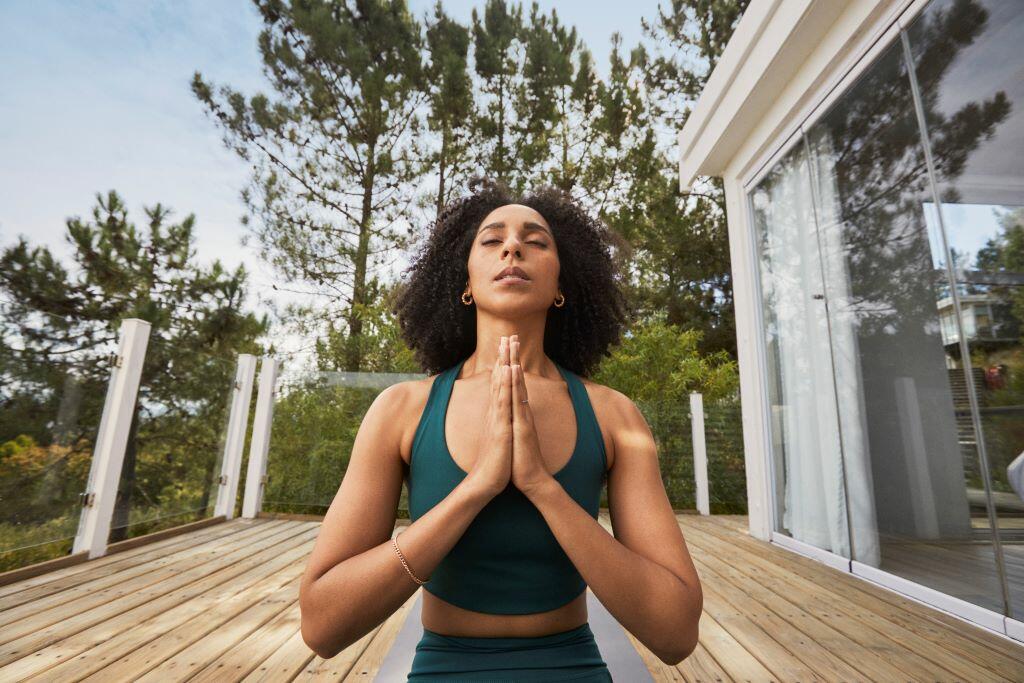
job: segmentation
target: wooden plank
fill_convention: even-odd
[[[226,522],[226,517],[222,514],[211,517],[183,524],[142,535],[129,538],[113,543],[108,543],[106,555],[111,555],[128,551],[136,548],[179,535],[192,533],[201,529]]]
[[[751,562],[785,581],[789,581],[794,595],[805,596],[805,591],[824,591],[815,594],[828,605],[853,609],[861,622],[878,630],[901,645],[905,652],[919,653],[941,660],[946,668],[962,669],[967,665],[979,668],[973,675],[984,677],[994,674],[1012,680],[1018,677],[1024,648],[1018,648],[1015,657],[1007,657],[1001,652],[986,652],[967,636],[968,631],[978,629],[958,620],[949,624],[931,618],[937,610],[900,598],[900,606],[891,602],[886,590],[807,558],[745,535],[711,521],[697,530],[716,534],[735,553],[738,545],[750,550]]]
[[[835,652],[876,680],[880,677],[909,677],[926,680],[973,680],[979,682],[997,680],[988,672],[964,663],[941,648],[932,647],[912,631],[891,623],[845,600],[835,600],[836,596],[819,583],[793,578],[773,564],[751,553],[746,560],[731,567],[722,567],[723,572],[733,574],[744,589],[765,596],[785,594],[804,612],[819,615],[791,621],[794,625],[801,624],[804,632],[824,641],[823,651]],[[707,543],[706,555],[713,557],[734,547],[718,537],[705,536],[703,530],[692,529],[691,538],[695,544]],[[831,574],[841,573],[822,565],[821,582],[827,583]],[[882,663],[872,660],[868,653],[875,653],[883,659]],[[857,647],[843,647],[844,641],[850,644]]]
[[[129,591],[159,590],[159,581],[177,574],[184,568],[200,566],[226,550],[238,551],[253,543],[260,543],[267,539],[279,538],[295,533],[285,526],[276,531],[255,528],[215,542],[181,550],[173,555],[131,567],[119,572],[104,575],[34,601],[22,604],[0,613],[0,626],[4,627],[0,637],[0,643],[7,642],[25,634],[64,620],[70,612],[87,610]]]
[[[0,674],[17,671],[19,681],[36,674],[43,680],[79,679],[143,648],[155,638],[197,618],[201,620],[217,605],[236,600],[260,580],[302,560],[308,553],[316,530],[308,529],[296,537],[280,544],[265,548],[201,580],[131,609],[120,612],[74,635],[35,652],[0,670]]]
[[[115,556],[105,556],[63,569],[0,587],[0,611],[24,602],[40,598],[53,592],[70,587],[104,574],[170,554],[180,549],[212,539],[238,533],[249,526],[258,525],[239,525],[235,522],[228,522],[182,537],[175,537],[163,540],[146,547],[120,553]],[[275,522],[260,522],[258,526],[263,526]]]
[[[845,572],[829,573],[829,588],[854,604],[864,604],[880,615],[948,648],[952,647],[959,657],[979,653],[978,644],[995,652],[997,661],[1003,664],[1020,661],[1024,646],[961,619]],[[723,520],[713,515],[708,521],[707,531],[718,535],[729,543],[740,543],[755,549],[771,563],[791,574],[813,581],[820,581],[820,574],[824,565],[799,554],[749,536],[745,526],[727,518]],[[987,652],[980,663],[987,665],[994,662]]]
[[[0,646],[0,665],[5,665],[28,653],[37,651],[72,635],[168,593],[185,587],[238,562],[265,548],[276,546],[286,539],[312,531],[294,527],[258,543],[247,543],[240,547],[232,547],[229,551],[189,561],[182,566],[158,569],[145,576],[135,578],[120,586],[74,600],[62,610],[57,608],[18,622],[5,631],[17,630],[16,638]],[[44,625],[36,626],[37,621]]]
[[[286,643],[288,639],[301,630],[301,613],[297,598],[274,618],[252,633],[236,646],[225,651],[216,659],[190,679],[190,683],[222,683],[226,681],[239,681],[257,669],[268,656]]]
[[[728,635],[729,650],[723,652],[715,651],[716,639],[708,639],[706,645],[715,658],[735,680],[765,680],[765,674],[757,675],[737,668],[739,662],[746,661],[744,651],[755,659],[770,673],[769,677],[774,679],[799,681],[824,680],[815,671],[793,655],[787,648],[777,642],[759,623],[762,615],[748,614],[734,605],[718,590],[712,585],[706,585],[702,584],[706,610]]]
[[[817,611],[780,597],[784,595],[796,597],[798,593],[794,587],[777,585],[773,588],[766,588],[717,558],[715,550],[701,548],[697,541],[700,532],[692,531],[690,538],[692,548],[704,550],[693,555],[700,569],[702,584],[706,581],[717,586],[734,606],[756,614],[758,623],[769,626],[768,632],[791,652],[815,670],[826,680],[886,680],[921,677],[922,671],[904,671],[877,653],[876,649],[886,650],[886,643],[879,637],[872,647],[865,647],[828,624],[828,620],[815,617]],[[891,657],[901,654],[894,648],[888,648]],[[924,669],[935,669],[925,662]],[[746,564],[742,560],[734,564],[741,565]],[[923,678],[929,678],[927,670]]]
[[[315,653],[306,645],[301,635],[301,631],[296,631],[286,642],[269,656],[247,676],[242,680],[246,683],[279,683],[283,681],[292,681],[306,666],[315,657]],[[364,637],[369,638],[371,633]]]
[[[77,553],[69,554],[23,566],[0,573],[0,586],[5,586],[70,567],[88,562],[89,550],[82,550]]]
[[[729,678],[738,681],[763,681],[776,679],[772,667],[757,658],[720,623],[710,614],[703,614],[700,624],[701,632],[700,639],[705,651],[725,672]],[[722,602],[719,595],[712,590],[710,596],[713,610],[717,612],[725,608],[725,602],[720,608],[717,603]]]
[[[225,651],[230,649],[275,617],[297,600],[302,571],[302,563],[296,563],[286,569],[277,573],[246,592],[243,605],[222,603],[208,613],[171,633],[164,634],[150,645],[149,661],[139,658],[124,667],[120,661],[117,667],[108,667],[86,680],[100,681],[123,680],[154,683],[188,680],[215,660]]]
[[[123,579],[165,564],[170,564],[216,547],[227,539],[254,538],[273,533],[274,527],[247,527],[206,538],[197,539],[194,545],[186,542],[174,547],[154,550],[125,558],[125,562],[112,562],[102,565],[95,564],[93,570],[57,579],[25,590],[4,599],[4,609],[0,611],[0,625],[14,621],[22,617],[19,613],[10,611],[19,607],[24,610],[40,611],[56,604],[63,604],[79,595],[86,594],[117,583]],[[275,525],[278,530],[284,527]]]
[[[730,683],[734,680],[714,658],[702,643],[698,642],[697,646],[692,654],[677,666],[687,679],[696,683]]]
[[[233,582],[220,591],[209,592],[179,605],[173,623],[161,617],[139,626],[138,630],[144,632],[125,647],[124,642],[117,647],[125,654],[115,662],[105,656],[106,666],[95,670],[87,680],[136,680],[162,667],[168,679],[176,679],[184,671],[189,677],[204,668],[237,642],[256,630],[285,610],[297,599],[298,583],[301,577],[302,559],[307,556],[314,539],[311,534],[267,568],[257,565],[255,581],[247,580],[240,586]]]
[[[855,592],[863,592],[898,609],[900,613],[906,615],[916,623],[922,621],[942,626],[933,633],[947,633],[952,632],[992,650],[997,651],[1014,661],[1020,659],[1023,645],[960,618],[907,597],[897,591],[881,587],[855,575],[843,573],[837,584],[851,589]],[[815,571],[820,563],[793,552],[751,537],[747,528],[746,516],[714,515],[707,518],[707,523],[717,525],[708,529],[727,529],[725,533],[735,532],[738,537],[750,543],[766,546],[772,554],[773,561],[784,563],[798,571]],[[928,634],[918,625],[916,630],[923,635]]]

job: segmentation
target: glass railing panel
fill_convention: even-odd
[[[71,552],[81,516],[81,494],[85,493],[112,365],[118,346],[118,330],[100,322],[81,320],[46,312],[12,301],[0,300],[0,572],[63,556]]]
[[[747,514],[747,494],[744,453],[741,404],[738,400],[719,400],[704,403],[704,417],[705,439],[708,464],[710,514]]]
[[[680,403],[663,401],[635,401],[636,405],[648,423],[656,444],[663,484],[673,509],[680,510],[696,510],[696,490],[693,463],[693,446],[691,420],[688,399]],[[601,506],[607,506],[607,488],[602,495]]]
[[[167,336],[154,328],[150,337],[120,478],[109,539],[114,542],[199,520],[212,516],[217,497],[231,404],[234,391],[238,355],[227,351],[220,355],[195,350],[195,343]]]
[[[276,391],[262,510],[266,512],[323,515],[338,491],[350,458],[356,434],[368,408],[383,389],[397,382],[423,378],[423,373],[323,371],[297,369],[284,359]],[[408,517],[408,488],[403,485],[398,512],[399,517]]]

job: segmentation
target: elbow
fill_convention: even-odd
[[[683,642],[680,648],[670,652],[663,652],[657,653],[658,659],[665,664],[671,666],[677,665],[690,656],[696,648],[697,640]]]
[[[345,647],[345,645],[339,645],[337,641],[329,642],[310,624],[310,620],[302,617],[300,630],[302,638],[307,647],[319,657],[326,660],[334,657],[340,653]]]
[[[685,638],[676,643],[673,649],[656,653],[659,659],[667,665],[672,666],[678,665],[693,653],[698,643],[698,633],[696,627],[692,636]]]
[[[328,651],[323,645],[315,636],[311,631],[307,620],[303,618],[301,626],[301,635],[306,646],[318,656],[324,659],[329,659],[335,654]]]
[[[312,586],[300,590],[299,602],[300,614],[300,630],[302,638],[307,647],[322,659],[329,659],[337,655],[343,648],[338,647],[338,633],[330,633],[321,625],[315,608],[311,603],[310,593],[312,592]]]
[[[702,592],[698,590],[698,594],[693,608],[687,611],[686,621],[678,631],[682,635],[673,642],[667,650],[657,653],[658,658],[667,665],[674,666],[680,663],[691,655],[697,647],[699,640],[699,624],[703,611],[703,599]]]
[[[310,613],[302,604],[300,599],[300,630],[301,636],[306,646],[318,656],[324,659],[329,659],[335,655],[327,645],[323,638],[319,629],[315,626],[314,621]]]

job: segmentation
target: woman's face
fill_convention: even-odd
[[[547,222],[535,209],[519,204],[510,204],[499,207],[486,216],[477,228],[468,261],[469,290],[478,307],[505,315],[520,315],[534,311],[546,311],[559,295],[558,284],[560,264],[553,235]],[[509,268],[518,268],[520,277],[505,278],[502,273]]]

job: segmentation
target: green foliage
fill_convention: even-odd
[[[354,388],[341,385],[341,373],[320,373],[280,388],[275,406],[263,509],[269,511],[323,514],[336,493],[347,466],[356,435],[363,416],[380,390],[376,388]]]
[[[258,93],[249,97],[227,86],[216,87],[196,71],[191,91],[223,130],[228,146],[253,166],[251,182],[241,195],[254,220],[247,221],[251,236],[256,238],[260,253],[286,281],[309,284],[322,299],[330,319],[344,319],[344,336],[351,339],[337,365],[352,370],[362,369],[361,344],[363,307],[375,304],[374,280],[388,262],[387,251],[405,249],[410,233],[396,228],[410,200],[408,192],[423,171],[418,108],[427,100],[421,28],[403,2],[368,1],[354,4],[313,0],[287,3],[276,0],[254,0],[265,24],[258,43],[272,94]],[[298,317],[309,315],[306,308],[298,308]]]
[[[594,381],[620,391],[635,403],[647,421],[657,445],[663,481],[674,508],[695,508],[693,457],[693,441],[690,408],[690,392],[701,392],[704,405],[710,488],[715,512],[738,512],[744,510],[746,504],[742,434],[738,399],[738,370],[735,362],[724,350],[711,355],[701,355],[699,348],[700,331],[686,330],[665,322],[663,315],[638,323],[593,376]]]
[[[129,220],[125,203],[115,191],[98,197],[90,222],[77,217],[67,220],[67,239],[73,247],[74,272],[60,264],[46,247],[32,247],[24,236],[0,254],[0,473],[0,522],[11,545],[0,546],[0,561],[9,567],[45,552],[63,552],[59,537],[44,538],[44,532],[74,536],[79,510],[78,494],[85,489],[121,321],[136,317],[150,324],[146,353],[123,465],[110,538],[114,541],[209,514],[218,460],[223,450],[228,404],[233,392],[237,353],[262,353],[256,338],[267,332],[269,320],[241,310],[248,273],[242,265],[230,274],[216,261],[209,265],[196,264],[193,244],[194,214],[174,224],[168,220],[172,210],[159,204],[144,210],[148,221],[142,230]],[[35,543],[38,550],[8,551]]]
[[[593,378],[625,393],[639,405],[657,439],[666,488],[676,508],[694,505],[688,393],[705,395],[713,504],[723,511],[740,511],[744,500],[728,246],[720,184],[683,196],[676,190],[674,134],[747,4],[744,0],[673,1],[649,29],[663,52],[653,55],[613,37],[607,80],[596,75],[593,55],[558,15],[499,0],[485,0],[466,27],[446,16],[439,1],[423,27],[401,1],[253,0],[265,24],[258,42],[270,90],[247,95],[194,74],[192,92],[223,132],[225,144],[254,169],[241,197],[250,211],[245,221],[262,257],[291,287],[308,286],[307,303],[289,308],[281,320],[314,337],[316,373],[282,386],[276,403],[265,508],[323,512],[341,481],[362,416],[381,387],[418,371],[389,311],[395,284],[384,275],[414,236],[417,222],[428,224],[473,172],[497,176],[519,190],[547,181],[572,192],[612,227],[638,324]],[[274,353],[256,341],[269,330],[269,320],[241,311],[248,279],[245,266],[228,273],[218,261],[204,268],[195,261],[193,214],[173,223],[167,206],[147,207],[141,228],[129,221],[124,201],[114,191],[98,196],[91,220],[68,219],[73,269],[21,237],[0,259],[0,436],[0,560],[8,567],[68,550],[95,438],[119,325],[126,318],[139,318],[153,325],[115,513],[115,539],[206,516],[213,503],[237,353]],[[380,379],[380,386],[354,387],[339,382],[338,367]],[[407,210],[416,205],[434,214],[420,220]]]
[[[734,396],[738,386],[737,363],[727,354],[721,351],[710,355],[701,355],[699,348],[700,331],[683,329],[665,321],[663,314],[636,324],[594,375],[594,380],[618,390],[636,402],[661,401],[672,403],[685,403],[691,391],[701,392],[707,402]]]
[[[695,508],[692,437],[689,392],[700,391],[704,396],[706,438],[713,512],[745,513],[746,501],[740,410],[736,396],[738,381],[735,362],[723,351],[710,357],[701,355],[697,347],[699,333],[656,320],[634,326],[629,336],[601,366],[592,379],[630,395],[647,419],[657,444],[663,480],[674,508]],[[362,417],[382,387],[409,377],[380,373],[345,373],[321,371],[282,387],[276,403],[268,468],[269,480],[263,508],[269,511],[323,514],[339,488]],[[408,515],[404,488],[398,515]],[[608,506],[605,492],[601,504]]]

